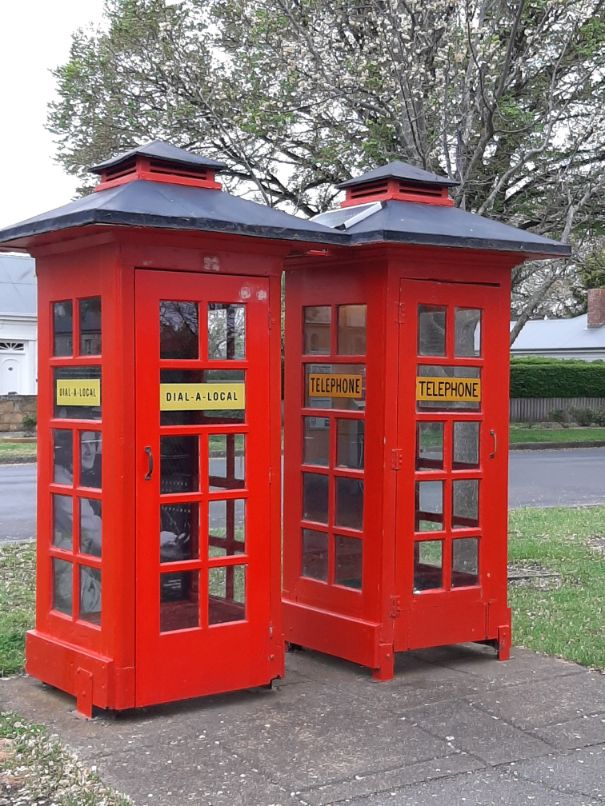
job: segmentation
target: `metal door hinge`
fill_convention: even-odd
[[[401,603],[400,596],[391,596],[390,615],[391,618],[394,619],[398,618],[401,614]]]
[[[396,471],[400,470],[403,464],[403,449],[392,449],[392,461],[391,468]]]
[[[405,304],[403,303],[399,303],[397,307],[397,323],[400,324],[404,324],[405,320]]]
[[[270,639],[273,638],[273,625],[271,624],[269,624],[268,631],[269,637]]]

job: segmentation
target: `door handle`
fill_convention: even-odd
[[[493,449],[489,456],[490,459],[494,459],[496,455],[497,451],[497,434],[495,430],[496,429],[490,429],[490,436],[492,437],[493,443]]]
[[[154,462],[152,450],[151,446],[145,446],[145,452],[147,456],[147,472],[143,480],[149,480],[152,478],[154,467]]]

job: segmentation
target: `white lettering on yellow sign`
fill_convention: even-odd
[[[100,379],[57,379],[56,384],[56,405],[73,406],[101,406],[101,383]]]
[[[160,410],[165,411],[188,410],[245,410],[245,383],[183,383],[181,384],[160,384]]]
[[[416,377],[416,400],[437,402],[442,401],[473,402],[478,403],[481,399],[481,382],[479,378],[426,377]]]
[[[321,374],[310,374],[308,377],[308,396],[314,397],[350,398],[361,399],[363,395],[363,377],[359,375],[331,374],[323,373]]]

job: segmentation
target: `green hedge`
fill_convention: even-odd
[[[585,362],[577,360],[564,360],[536,357],[518,357],[511,360],[511,386],[510,397],[515,398],[593,397],[605,397],[605,362],[601,360],[593,362]]]

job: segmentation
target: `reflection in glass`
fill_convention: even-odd
[[[199,571],[186,571],[188,572],[164,573],[160,575],[160,632],[168,632],[183,629],[199,627]]]
[[[102,434],[97,431],[81,431],[79,435],[80,447],[80,486],[97,489],[101,489],[102,485]]]
[[[234,424],[245,422],[245,409],[238,408],[230,409],[213,409],[201,410],[184,408],[183,410],[160,410],[160,425]],[[203,383],[220,384],[240,384],[245,383],[245,370],[167,370],[161,369],[160,374],[160,384],[199,384]]]
[[[428,305],[418,305],[418,355],[423,356],[446,356],[446,307]]]
[[[197,302],[181,301],[161,301],[159,309],[160,329],[160,359],[194,359],[199,357],[198,338],[199,325],[198,306]]]
[[[479,466],[479,430],[480,426],[479,422],[455,422],[453,429],[453,469],[464,469],[475,468]]]
[[[452,528],[474,528],[478,526],[479,520],[479,479],[453,481],[453,501]]]
[[[338,347],[337,352],[341,355],[365,355],[366,351],[366,321],[367,305],[344,305],[338,306]]]
[[[452,587],[460,587],[478,584],[478,552],[479,540],[476,538],[462,538],[453,540],[452,547]]]
[[[364,465],[364,432],[365,424],[363,420],[357,419],[337,419],[337,465],[341,467],[346,467],[356,469],[363,469]]]
[[[414,591],[417,592],[426,590],[443,588],[443,541],[419,541],[414,544]]]
[[[318,417],[303,417],[303,463],[308,464],[329,467],[329,446],[330,424],[329,419]]]
[[[416,470],[420,470],[443,469],[443,456],[444,422],[419,422],[417,426]]]
[[[246,619],[246,566],[242,565],[235,566],[217,567],[209,569],[209,609],[208,613],[210,625],[219,624]]]
[[[336,534],[335,538],[335,584],[360,590],[362,586],[362,564],[363,542],[361,539],[348,538]]]
[[[73,306],[71,300],[52,303],[53,325],[53,356],[71,356],[73,352]]]
[[[52,562],[53,584],[52,609],[59,611],[68,615],[72,615],[73,579],[73,568],[72,563],[59,559],[53,558]]]
[[[209,501],[208,552],[210,558],[236,555],[245,553],[245,499],[221,499]]]
[[[472,308],[455,308],[455,357],[475,357],[481,355],[481,310]]]
[[[80,585],[79,619],[85,621],[95,624],[100,624],[101,616],[101,569],[81,565],[79,569]]]
[[[312,306],[310,307],[304,307],[304,353],[308,355],[329,355],[331,350],[330,339],[331,311],[330,306]]]
[[[437,400],[417,400],[417,407],[418,411],[435,410],[479,410],[481,403],[481,395],[480,384],[466,384],[462,383],[456,385],[456,396],[464,398],[462,400],[450,399],[444,399],[448,394],[451,398],[451,389],[439,388],[439,382],[453,379],[480,379],[481,370],[477,367],[430,365],[419,365],[417,369],[417,377],[422,378],[427,377],[430,382],[429,390],[432,396],[437,394],[443,399]]]
[[[73,485],[73,434],[72,430],[57,429],[52,431],[53,443],[53,482],[59,484]]]
[[[301,575],[305,577],[327,582],[328,574],[328,536],[326,533],[308,529],[302,529],[302,568]]]
[[[245,454],[245,438],[243,434],[212,434],[208,436],[209,452],[209,486],[211,491],[239,489],[244,487]]]
[[[208,307],[208,359],[239,360],[245,359],[246,323],[246,311],[245,306],[240,304],[210,303]]]
[[[305,407],[328,409],[339,409],[361,411],[365,410],[365,364],[319,364],[314,363],[305,365]],[[330,377],[324,379],[326,375]]]
[[[335,523],[338,526],[361,530],[363,529],[364,488],[364,481],[359,479],[336,477],[336,514]]]
[[[314,473],[303,473],[303,519],[327,524],[328,520],[328,476]]]
[[[102,504],[101,500],[86,498],[79,498],[80,520],[80,552],[94,556],[101,557],[102,549]]]
[[[416,483],[416,499],[415,530],[420,532],[441,530],[444,528],[443,511],[443,481],[432,481],[430,482],[420,482]]]
[[[73,540],[73,497],[55,494],[52,495],[53,505],[53,544],[55,547],[72,550]]]
[[[79,300],[80,355],[100,355],[102,350],[101,333],[101,297],[98,296]]]
[[[179,493],[199,490],[199,475],[198,436],[193,436],[160,437],[160,493]]]
[[[101,366],[70,366],[68,367],[57,367],[53,369],[54,382],[53,386],[54,404],[54,417],[60,419],[76,419],[101,420],[101,405],[89,405],[86,399],[94,401],[94,395],[97,395],[102,403],[101,374]],[[68,401],[58,399],[57,382],[62,380],[71,381],[81,381],[85,383],[78,384],[78,390],[70,389],[70,394],[77,394]],[[95,382],[87,385],[85,381]],[[83,404],[79,405],[82,399]]]
[[[199,557],[199,505],[195,503],[174,503],[160,506],[160,562],[163,563],[194,559]]]

